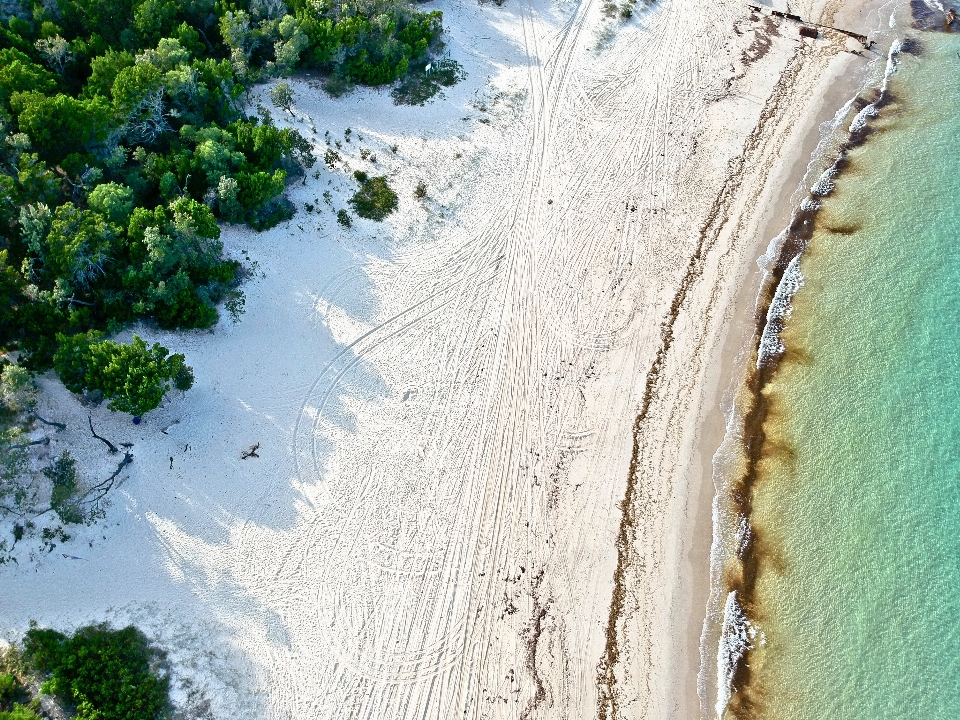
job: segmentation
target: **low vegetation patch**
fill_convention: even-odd
[[[72,636],[34,626],[27,632],[22,645],[10,647],[0,659],[0,720],[32,720],[39,717],[39,698],[33,690],[39,684],[39,694],[51,696],[63,715],[81,720],[156,720],[167,717],[171,709],[169,696],[170,684],[165,668],[165,656],[137,629],[132,626],[115,631],[105,624],[79,628]]]
[[[360,183],[360,188],[349,201],[351,206],[359,217],[380,221],[384,219],[398,207],[398,195],[389,187],[385,176],[369,177],[361,171],[356,171],[354,175],[356,180]]]
[[[428,101],[441,94],[442,87],[450,87],[466,78],[466,73],[456,60],[445,58],[426,64],[420,64],[410,70],[406,75],[390,93],[396,105],[413,105],[422,106]]]

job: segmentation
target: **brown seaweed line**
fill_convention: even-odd
[[[729,209],[743,176],[743,167],[762,136],[767,124],[778,111],[780,101],[785,99],[801,63],[799,62],[782,76],[777,88],[761,112],[760,117],[739,155],[729,161],[724,185],[715,199],[700,231],[696,248],[689,260],[680,285],[661,327],[661,342],[646,377],[643,398],[632,429],[633,443],[624,499],[620,505],[621,520],[615,544],[618,555],[609,615],[605,632],[605,645],[597,673],[599,720],[615,720],[619,715],[619,699],[616,690],[615,668],[621,658],[617,626],[624,613],[627,590],[626,574],[635,553],[633,546],[637,517],[636,506],[638,463],[641,451],[641,430],[647,419],[662,378],[662,370],[674,340],[674,326],[684,303],[694,284],[701,276],[705,259],[728,219]]]
[[[738,517],[745,518],[750,525],[749,539],[740,552],[740,574],[734,579],[727,579],[727,591],[736,591],[739,603],[746,617],[757,617],[755,593],[763,562],[773,554],[761,541],[761,537],[751,523],[754,488],[761,479],[760,462],[768,451],[765,424],[770,412],[770,402],[763,392],[782,365],[782,357],[774,357],[752,369],[745,383],[748,409],[744,415],[742,438],[745,469],[739,480],[732,484],[730,491]],[[818,206],[795,211],[776,261],[761,291],[761,299],[757,304],[755,340],[757,344],[755,350],[759,355],[759,342],[767,322],[767,313],[788,265],[803,253],[815,231]],[[731,682],[733,691],[727,709],[739,720],[760,717],[762,689],[751,683],[750,655],[753,648],[749,646],[741,655],[734,669]],[[862,145],[875,131],[868,121],[863,127],[851,132],[841,145],[831,169],[839,176],[847,165],[849,152]],[[857,98],[853,108],[858,111],[871,104],[878,110],[895,101],[890,92],[873,89],[873,101],[866,97]]]

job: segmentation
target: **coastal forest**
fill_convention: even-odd
[[[284,187],[314,164],[310,143],[296,129],[276,128],[266,107],[247,115],[248,90],[255,84],[310,68],[324,77],[328,91],[337,95],[356,85],[388,84],[424,64],[440,44],[442,16],[394,0],[336,3],[288,0],[1,0],[0,17],[0,346],[19,351],[19,364],[33,373],[53,368],[76,388],[97,389],[98,373],[89,371],[94,347],[132,321],[145,319],[162,328],[208,328],[218,320],[218,304],[233,300],[243,269],[223,254],[219,224],[222,220],[263,230],[291,217],[295,208],[284,195]]]
[[[135,422],[160,405],[169,390],[188,391],[195,379],[185,357],[134,335],[131,343],[110,339],[134,322],[171,330],[213,327],[223,309],[237,320],[243,309],[242,282],[252,271],[226,255],[220,237],[222,223],[244,224],[260,232],[291,218],[296,209],[284,192],[315,165],[314,145],[299,130],[275,124],[270,108],[252,105],[251,89],[268,82],[275,111],[292,113],[293,91],[287,78],[302,72],[321,79],[326,93],[335,98],[358,86],[396,83],[392,95],[397,103],[418,104],[462,76],[456,62],[441,57],[442,13],[417,8],[406,0],[153,0],[0,0],[0,518],[14,518],[12,545],[0,538],[0,560],[46,517],[68,525],[102,516],[104,497],[133,456],[128,452],[108,479],[94,484],[80,478],[75,460],[66,450],[48,467],[38,467],[30,449],[50,441],[27,437],[39,425],[64,429],[64,424],[38,416],[36,376],[52,370],[68,390],[95,404],[106,401],[110,410],[130,414]],[[397,196],[382,177],[362,177],[350,207],[360,217],[381,220],[397,207]],[[43,530],[48,549],[69,536],[61,530]],[[119,457],[119,449],[96,433],[91,420],[90,432]],[[350,225],[349,213],[340,210],[338,223]],[[328,148],[324,161],[331,166],[336,152]]]

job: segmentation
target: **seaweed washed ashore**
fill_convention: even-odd
[[[757,301],[754,361],[737,404],[742,457],[738,477],[727,486],[729,509],[736,526],[734,531],[735,561],[724,565],[721,572],[725,589],[720,645],[717,653],[718,695],[715,707],[718,718],[728,713],[741,720],[756,716],[761,689],[751,684],[750,654],[757,644],[766,642],[762,632],[751,619],[759,616],[754,594],[760,573],[780,561],[776,547],[751,522],[755,487],[762,479],[761,460],[787,451],[769,438],[765,427],[773,410],[765,391],[790,353],[779,337],[791,312],[791,298],[804,285],[799,263],[814,234],[822,201],[834,189],[834,181],[848,164],[850,151],[865,144],[873,132],[871,120],[897,102],[888,85],[902,54],[920,54],[920,44],[913,38],[895,41],[888,51],[886,67],[880,86],[863,91],[851,102],[849,116],[853,116],[833,161],[813,185],[768,254],[767,276]],[[858,229],[851,227],[829,227],[830,232],[841,235],[850,234]]]

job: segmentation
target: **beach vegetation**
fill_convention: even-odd
[[[388,185],[385,176],[370,177],[362,171],[356,171],[353,176],[360,184],[360,189],[348,200],[351,206],[359,217],[381,221],[388,215],[396,210],[398,206],[398,196]]]
[[[155,405],[171,377],[149,350],[129,350],[87,341],[93,333],[114,334],[133,321],[144,321],[165,328],[208,328],[218,321],[218,307],[233,298],[242,275],[240,264],[225,257],[218,223],[242,223],[261,231],[293,217],[294,207],[284,192],[291,181],[305,176],[316,160],[311,142],[294,128],[277,128],[266,109],[248,116],[244,107],[256,83],[275,82],[269,94],[275,107],[293,113],[294,85],[284,78],[304,69],[318,71],[333,90],[390,83],[427,64],[442,48],[442,13],[420,10],[405,0],[349,0],[345,3],[244,0],[101,0],[25,0],[6,4],[0,34],[0,348],[19,351],[19,366],[32,372],[63,368],[65,381],[78,388],[78,368],[54,356],[74,353],[81,344],[104,364],[81,378],[84,389],[101,385],[113,408],[141,414]],[[358,212],[381,216],[391,210],[389,189],[375,179],[357,197]],[[121,373],[117,364],[135,357],[144,361],[135,375]],[[323,159],[331,166],[341,159],[335,151]]]
[[[422,61],[412,66],[406,75],[390,93],[396,105],[409,105],[422,106],[437,96],[442,96],[442,88],[451,87],[466,78],[466,73],[460,64],[448,57],[430,62]]]
[[[166,393],[173,387],[186,390],[193,385],[193,370],[186,365],[183,354],[170,355],[168,350],[157,343],[150,346],[136,334],[129,345],[101,339],[101,334],[93,330],[84,334],[57,337],[59,347],[54,357],[54,367],[66,387],[73,392],[98,391],[110,401],[109,410],[129,413],[135,416],[141,416],[158,407]]]
[[[82,627],[71,635],[33,626],[27,632],[20,651],[19,671],[23,680],[35,678],[41,681],[40,692],[54,697],[60,706],[71,711],[71,716],[81,720],[155,720],[166,716],[172,708],[169,697],[170,683],[165,670],[165,655],[153,646],[143,633],[131,626],[116,631],[105,624]]]

